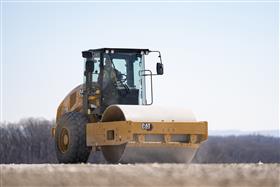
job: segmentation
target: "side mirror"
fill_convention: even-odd
[[[88,72],[92,73],[94,70],[94,61],[90,60],[87,60],[85,65],[85,69],[87,73]]]
[[[163,75],[164,72],[163,65],[162,63],[157,63],[156,68],[158,76],[159,75]]]

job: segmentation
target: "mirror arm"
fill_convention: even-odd
[[[161,52],[159,51],[153,51],[149,50],[149,53],[155,53],[153,52],[158,53],[158,56],[160,60],[161,65],[162,63]]]

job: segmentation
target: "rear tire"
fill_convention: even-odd
[[[57,124],[55,135],[55,147],[58,163],[76,163],[87,162],[90,153],[92,148],[86,145],[86,125],[88,121],[87,117],[83,114],[78,112],[68,112],[63,115],[59,120]]]

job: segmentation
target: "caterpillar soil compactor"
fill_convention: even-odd
[[[208,138],[207,122],[203,121],[197,121],[191,111],[180,108],[160,107],[152,106],[153,98],[152,77],[158,75],[163,75],[163,66],[160,52],[147,49],[102,48],[91,50],[83,51],[82,55],[85,60],[84,67],[84,83],[78,86],[69,93],[58,107],[55,127],[52,128],[52,135],[55,139],[55,147],[58,161],[61,163],[76,163],[87,162],[90,152],[101,151],[107,162],[112,163],[124,163],[161,162],[185,163],[191,160],[200,144]],[[153,74],[151,70],[145,68],[145,57],[151,53],[158,53],[159,62],[155,64],[157,73]],[[149,89],[145,87],[149,84]]]

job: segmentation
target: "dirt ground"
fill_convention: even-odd
[[[12,186],[37,186],[41,187],[48,186],[130,186],[255,186],[265,187],[269,186],[280,187],[280,164],[159,164],[155,163],[153,164],[127,164],[111,165],[97,164],[57,165],[47,164],[29,165],[25,164],[15,165],[0,165],[1,169],[1,187]]]

